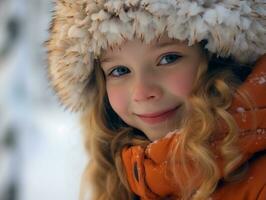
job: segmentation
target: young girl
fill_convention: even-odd
[[[266,56],[264,56],[266,40],[265,27],[265,4],[261,1],[226,0],[214,1],[200,0],[194,1],[170,0],[57,0],[55,13],[51,28],[51,37],[47,43],[49,67],[48,72],[51,83],[63,105],[69,109],[81,112],[81,123],[84,128],[85,144],[90,156],[90,161],[84,175],[82,198],[85,199],[86,191],[91,190],[93,200],[123,200],[138,199],[147,200],[184,199],[243,200],[266,199],[266,159],[265,155],[266,139]]]

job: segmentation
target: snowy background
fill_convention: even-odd
[[[51,20],[51,12],[53,5],[50,0],[0,0],[0,200],[77,200],[78,198],[81,176],[87,160],[82,144],[78,116],[70,113],[60,108],[54,95],[48,85],[45,73],[45,50],[42,46],[43,42],[48,38],[49,21]]]

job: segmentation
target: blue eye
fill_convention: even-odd
[[[161,60],[160,59],[160,64],[161,64],[165,65],[163,64],[169,64],[175,62],[179,58],[182,56],[175,54],[168,54],[164,56],[163,56]]]
[[[119,66],[117,67],[110,72],[109,75],[114,77],[118,77],[126,74],[130,72],[130,71],[127,67],[121,66]]]

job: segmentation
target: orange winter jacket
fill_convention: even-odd
[[[247,91],[251,97],[256,106],[255,112],[250,110],[241,98],[235,97],[230,108],[228,109],[236,121],[239,129],[238,147],[243,155],[243,159],[236,164],[234,170],[245,163],[248,163],[248,169],[242,178],[236,181],[227,182],[222,180],[223,172],[223,160],[219,153],[215,154],[217,163],[221,173],[221,180],[211,197],[212,200],[266,200],[266,110],[266,54],[256,63],[254,68],[243,84],[237,90]],[[146,147],[136,146],[124,147],[122,151],[122,158],[128,182],[132,192],[139,196],[141,200],[177,200],[179,197],[179,191],[172,177],[166,176],[167,169],[166,165],[167,159],[172,147],[178,140],[179,135],[176,133],[170,133],[165,137],[151,143]],[[221,129],[217,137],[212,141],[211,146],[214,152],[219,152],[218,148],[224,133],[226,129]],[[182,170],[176,161],[176,171],[182,179]],[[254,113],[256,121],[256,127],[254,127]],[[183,184],[186,184],[185,179]]]

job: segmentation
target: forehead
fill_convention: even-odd
[[[147,44],[140,39],[136,38],[132,40],[127,40],[120,45],[118,47],[118,45],[111,47],[108,48],[102,52],[102,54],[101,58],[104,59],[107,57],[111,56],[114,54],[119,54],[127,52],[128,51],[129,53],[131,49],[136,49],[141,48],[152,49],[161,47],[173,44],[178,45],[179,45],[182,47],[187,47],[187,42],[185,41],[182,42],[178,40],[170,38],[166,35],[163,35],[154,39],[149,43]]]

